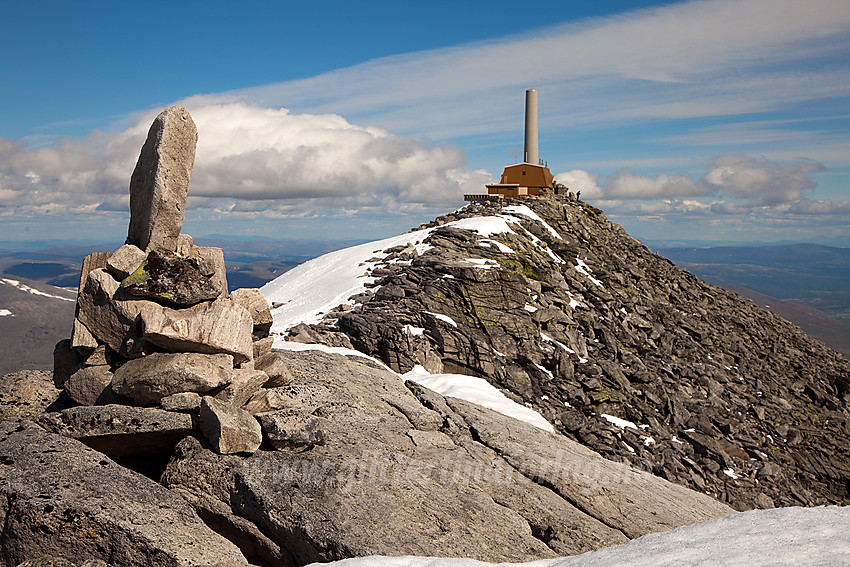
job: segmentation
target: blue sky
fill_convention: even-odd
[[[639,239],[674,242],[755,242],[812,241],[850,246],[850,5],[844,0],[704,0],[692,2],[269,2],[146,2],[33,2],[6,2],[0,9],[3,84],[0,100],[0,240],[67,238],[121,241],[127,232],[129,178],[153,116],[170,104],[187,105],[199,128],[199,141],[185,231],[196,236],[219,234],[247,237],[359,239],[389,236],[462,205],[461,193],[478,191],[521,155],[524,89],[537,88],[540,102],[540,153],[555,175]]]

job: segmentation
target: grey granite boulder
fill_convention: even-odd
[[[227,354],[171,353],[155,353],[147,356],[127,361],[115,373],[111,388],[118,394],[130,398],[138,405],[147,406],[157,405],[163,397],[183,392],[206,393],[229,384],[233,376],[233,357]]]
[[[119,280],[122,280],[138,269],[145,260],[146,256],[145,252],[138,247],[131,244],[125,244],[113,253],[108,260],[106,266],[110,273]]]
[[[231,382],[223,389],[214,396],[217,400],[227,403],[236,407],[241,407],[269,380],[269,376],[264,372],[260,370],[250,369],[237,369],[233,370],[233,376]]]
[[[152,408],[139,408],[116,404],[99,406],[80,406],[43,414],[37,419],[37,423],[49,431],[78,440],[98,451],[114,457],[152,453],[168,454],[180,440],[193,432],[194,424],[191,415]]]
[[[201,399],[200,395],[194,392],[181,392],[164,397],[160,400],[160,404],[163,409],[173,412],[183,412],[198,411],[200,408]]]
[[[250,314],[242,307],[226,299],[218,299],[211,302],[206,302],[184,309],[173,309],[161,306],[144,311],[140,314],[144,339],[168,351],[177,352],[226,353],[232,355],[237,363],[251,360],[253,354],[251,336],[252,322]]]
[[[143,250],[154,249],[176,251],[179,234],[183,224],[189,184],[193,167],[197,140],[197,129],[188,111],[184,107],[176,106],[165,110],[157,116],[151,127],[130,180],[130,220],[127,242]]]
[[[202,433],[217,452],[222,454],[245,453],[253,453],[258,449],[262,441],[262,432],[259,424],[253,416],[245,411],[205,395],[201,400],[200,419],[199,424]]]
[[[42,413],[52,404],[56,403],[62,391],[54,385],[50,372],[43,370],[23,370],[17,372],[4,375],[0,378],[0,420],[9,417],[18,417],[28,419],[33,419]]]
[[[47,555],[61,558],[76,564],[100,559],[115,567],[147,565],[168,566],[247,566],[247,561],[236,546],[207,527],[184,499],[151,480],[118,465],[102,454],[74,440],[47,432],[31,422],[9,419],[0,422],[0,553],[4,565],[15,565]]]
[[[111,387],[113,379],[113,373],[108,365],[83,365],[76,369],[64,384],[64,388],[71,399],[80,404],[88,406],[111,403],[115,402],[115,395]]]
[[[232,291],[230,296],[233,301],[247,309],[251,315],[253,323],[253,334],[255,339],[262,339],[268,337],[270,328],[272,323],[272,317],[267,300],[261,290],[253,288],[242,288]]]

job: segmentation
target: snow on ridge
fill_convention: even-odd
[[[300,323],[318,323],[325,313],[341,304],[354,304],[348,298],[366,290],[366,285],[376,279],[367,275],[367,270],[378,262],[368,262],[384,250],[397,246],[414,246],[420,254],[429,248],[422,242],[434,229],[424,229],[377,241],[370,242],[329,253],[303,263],[264,285],[261,289],[270,304],[281,303],[272,312],[274,321],[270,332],[279,334]]]
[[[542,224],[544,228],[557,239],[564,240],[557,231],[526,205],[514,205],[512,206],[505,206],[500,210],[513,214],[518,214],[529,218]]]
[[[551,433],[555,433],[553,426],[536,411],[515,402],[507,397],[483,378],[457,374],[431,374],[421,366],[417,365],[409,372],[400,376],[404,379],[414,381],[444,396],[459,398],[527,423]]]
[[[486,216],[484,217],[470,217],[450,222],[442,226],[449,226],[457,228],[469,230],[485,237],[489,237],[498,234],[510,233],[513,232],[508,223],[502,216]]]
[[[592,276],[589,266],[585,262],[579,258],[576,258],[577,265],[576,266],[576,270],[584,275],[593,283],[598,287],[602,288],[603,286],[602,282]]]
[[[428,311],[423,311],[424,314],[427,314],[432,316],[436,319],[444,322],[456,328],[459,326],[450,316],[442,314],[435,313]]]
[[[18,280],[7,278],[0,278],[0,283],[10,285],[22,291],[35,295],[67,301],[76,301],[76,298],[69,298],[51,294],[44,292],[22,283]]]

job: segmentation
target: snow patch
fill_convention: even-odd
[[[1,278],[0,283],[12,286],[22,291],[35,295],[66,301],[76,301],[76,299],[50,294],[39,290],[27,285],[17,280],[6,278]]]
[[[433,316],[436,319],[444,322],[456,328],[459,326],[452,318],[447,315],[434,313],[427,311],[423,311],[423,313]]]
[[[415,327],[408,324],[404,326],[405,333],[412,336],[421,336],[425,332],[424,328]]]
[[[323,314],[342,304],[354,305],[351,297],[366,290],[366,284],[374,283],[375,279],[367,274],[368,270],[377,265],[378,261],[369,261],[386,249],[398,246],[413,246],[420,255],[431,248],[422,242],[434,229],[425,229],[377,241],[367,243],[332,252],[299,265],[266,284],[261,289],[270,305],[281,304],[272,310],[273,318],[272,332],[282,334],[288,329],[302,322],[309,324],[321,321]]]
[[[482,378],[456,374],[430,374],[422,367],[418,365],[401,378],[414,381],[444,396],[459,398],[490,409],[507,416],[523,421],[541,429],[554,433],[554,427],[537,412],[513,401],[508,398],[499,390]]]
[[[475,258],[466,258],[461,261],[471,264],[477,268],[484,269],[498,268],[499,266],[498,262],[492,261],[494,260]]]
[[[344,347],[333,347],[321,344],[293,342],[285,340],[282,336],[275,336],[273,347],[274,350],[294,351],[318,351],[345,356],[352,356],[367,359],[379,365],[388,371],[395,373],[381,361],[357,350]]]
[[[516,205],[512,206],[505,206],[500,210],[513,214],[518,214],[532,219],[543,225],[554,238],[561,240],[563,239],[558,232],[526,205]]]
[[[631,428],[637,431],[639,428],[633,422],[614,416],[606,414],[599,414],[602,418],[616,426],[622,429]]]
[[[364,557],[314,565],[311,567],[509,567],[664,567],[687,565],[711,565],[721,567],[742,567],[765,566],[788,567],[804,565],[850,565],[850,542],[846,534],[846,526],[850,524],[850,507],[829,506],[812,508],[791,507],[735,513],[725,517],[675,529],[646,535],[626,543],[570,557],[540,560],[519,564],[496,564],[461,558],[405,557]]]
[[[586,263],[582,260],[580,258],[576,258],[577,265],[576,266],[576,270],[584,275],[593,283],[600,288],[604,287],[602,283],[597,279],[592,276],[590,269]]]
[[[478,242],[480,243],[478,244],[487,246],[491,248],[496,247],[501,253],[511,254],[515,254],[515,251],[506,245],[502,243],[495,240],[485,239]]]

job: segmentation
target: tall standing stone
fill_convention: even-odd
[[[176,251],[179,235],[183,224],[189,184],[194,161],[197,138],[197,129],[187,109],[181,106],[173,106],[158,115],[151,127],[130,181],[130,222],[126,244],[132,244],[143,250],[154,249]]]

